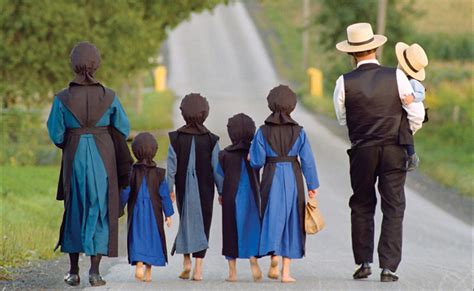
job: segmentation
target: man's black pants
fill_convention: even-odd
[[[381,208],[383,215],[382,227],[378,247],[380,268],[387,268],[395,272],[401,260],[403,220],[405,205],[405,198],[404,187],[406,175],[405,164],[407,156],[403,147],[396,145],[386,145],[382,146],[372,146],[349,149],[351,185],[354,192],[350,199],[349,205],[351,209],[352,239],[353,251],[356,265],[365,262],[373,262],[374,236],[374,215],[377,202],[375,184],[378,179],[378,188],[381,198]]]

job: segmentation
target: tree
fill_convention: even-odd
[[[132,78],[135,74],[151,67],[150,59],[156,57],[162,43],[167,38],[167,31],[189,17],[191,13],[213,8],[218,4],[228,0],[182,0],[178,1],[156,0],[104,0],[100,1],[84,0],[75,1],[61,0],[50,1],[20,0],[16,1],[0,0],[1,11],[0,16],[0,64],[0,92],[3,108],[19,103],[29,106],[43,104],[50,101],[53,93],[60,90],[73,76],[69,63],[69,54],[75,43],[85,40],[95,43],[101,52],[102,64],[97,73],[98,79],[111,86],[117,85],[128,79]]]

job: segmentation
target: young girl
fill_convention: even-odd
[[[257,262],[258,249],[260,236],[260,224],[259,205],[260,203],[258,187],[258,171],[251,168],[247,158],[251,142],[255,132],[255,123],[250,117],[242,113],[229,118],[227,128],[232,144],[219,153],[219,172],[223,178],[223,188],[222,195],[219,196],[219,201],[222,206],[222,223],[223,245],[222,253],[228,261],[229,267],[229,275],[227,281],[233,282],[237,281],[236,258],[249,258],[254,281],[259,281],[262,277],[262,273]]]
[[[402,42],[398,42],[395,49],[398,62],[398,68],[402,70],[407,76],[413,89],[414,93],[413,99],[405,98],[404,102],[407,106],[412,102],[422,102],[425,98],[425,87],[419,82],[425,80],[425,72],[424,68],[428,65],[428,59],[426,53],[420,45],[416,44],[408,45]],[[404,118],[400,127],[400,144],[405,146],[409,157],[407,165],[407,170],[410,171],[414,170],[419,164],[419,158],[415,151],[413,136],[408,124],[408,120]],[[425,122],[427,119],[425,116]]]
[[[179,278],[189,280],[191,268],[191,254],[196,260],[192,279],[198,281],[202,280],[202,261],[208,248],[209,234],[212,218],[214,194],[214,184],[216,184],[220,194],[222,187],[222,177],[217,174],[219,147],[218,143],[219,137],[211,133],[203,124],[209,114],[209,105],[206,99],[199,94],[191,93],[183,98],[180,109],[186,124],[176,131],[169,133],[170,142],[167,165],[169,190],[172,194],[172,199],[174,200],[173,186],[176,186],[176,193],[177,205],[180,216],[180,221],[177,235],[172,249],[172,253],[184,254],[183,270]]]
[[[156,164],[153,160],[158,148],[155,138],[148,132],[137,134],[132,143],[132,150],[137,160],[133,166],[130,179],[130,186],[123,190],[121,194],[121,209],[127,204],[128,220],[128,259],[129,263],[136,266],[135,276],[138,280],[151,281],[151,270],[152,266],[165,266],[167,262],[167,256],[166,241],[163,226],[163,213],[166,218],[165,220],[168,227],[171,227],[171,217],[174,212],[168,189],[167,183],[165,179],[165,170],[156,166]],[[145,264],[146,270],[143,269]]]
[[[319,186],[316,166],[308,138],[302,127],[290,116],[296,105],[297,99],[295,93],[287,86],[281,85],[272,89],[267,97],[268,105],[272,113],[256,133],[250,149],[250,165],[254,168],[258,169],[264,166],[261,188],[261,211],[263,216],[259,250],[259,256],[272,255],[271,267],[268,276],[273,279],[279,279],[277,256],[283,256],[283,265],[281,277],[282,282],[295,282],[290,273],[290,259],[303,258],[305,251],[304,211],[305,203],[303,176],[305,175],[309,198],[315,197]]]

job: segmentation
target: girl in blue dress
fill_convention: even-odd
[[[282,282],[295,282],[290,273],[290,265],[291,259],[303,258],[305,251],[304,212],[305,198],[303,175],[306,179],[309,197],[315,197],[319,184],[315,162],[308,138],[304,130],[296,121],[291,118],[290,114],[295,108],[297,100],[295,93],[287,86],[281,85],[272,89],[267,97],[268,105],[272,113],[265,121],[265,124],[260,127],[255,136],[250,149],[250,165],[256,169],[264,168],[262,179],[260,186],[261,199],[262,227],[260,239],[259,256],[272,255],[272,261],[268,276],[273,279],[279,279],[278,264],[278,256],[283,256],[283,264],[281,278]]]
[[[151,270],[152,266],[165,266],[167,262],[167,257],[166,240],[163,225],[163,213],[167,226],[171,227],[171,217],[174,212],[165,176],[165,170],[156,166],[156,163],[152,160],[156,154],[158,147],[156,140],[150,133],[145,132],[137,135],[132,142],[132,150],[137,160],[134,164],[130,179],[130,186],[123,190],[121,194],[121,208],[127,203],[128,223],[128,260],[130,264],[136,266],[135,276],[138,280],[151,281]],[[146,270],[143,269],[145,264]]]
[[[237,279],[236,264],[236,258],[250,259],[250,263],[254,281],[259,281],[262,277],[262,273],[258,265],[257,260],[260,235],[260,219],[259,210],[260,200],[259,198],[258,171],[251,168],[247,158],[251,142],[255,132],[255,123],[250,117],[242,113],[240,113],[229,119],[227,127],[232,144],[219,153],[219,162],[220,166],[218,172],[223,178],[223,189],[222,193],[219,197],[219,201],[222,206],[222,224],[223,246],[222,253],[228,261],[229,267],[229,275],[226,281],[235,282]]]

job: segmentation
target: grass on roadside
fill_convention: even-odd
[[[58,167],[48,166],[26,166],[22,167],[6,166],[0,166],[1,175],[0,192],[0,213],[1,221],[0,236],[1,240],[0,259],[0,275],[7,270],[3,268],[20,266],[24,262],[37,259],[49,259],[57,256],[58,252],[52,253],[58,238],[58,233],[63,207],[62,202],[56,201],[55,197],[59,171]]]

